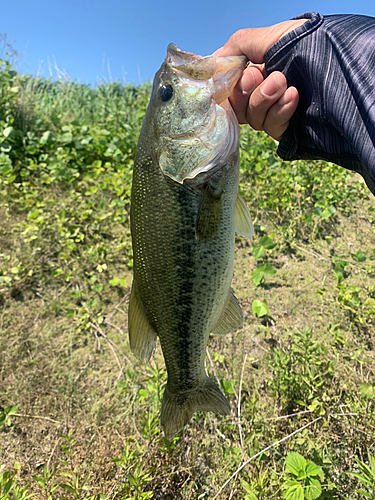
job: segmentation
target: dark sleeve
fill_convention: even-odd
[[[270,48],[265,55],[265,65],[267,73],[277,70],[285,74],[289,85],[297,87],[300,97],[298,108],[280,142],[277,153],[285,160],[304,159],[321,159],[333,162],[351,170],[355,170],[363,176],[370,190],[375,193],[375,18],[357,15],[337,15],[323,16],[314,12],[297,17],[309,19],[306,23],[286,35]]]

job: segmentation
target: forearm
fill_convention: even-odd
[[[299,105],[291,120],[288,128],[282,137],[278,150],[279,155],[286,160],[301,159],[322,159],[333,162],[358,172],[364,177],[371,191],[375,194],[375,81],[373,69],[375,65],[375,19],[363,16],[340,15],[323,17],[319,14],[305,14],[301,17],[311,19],[283,37],[268,50],[264,57],[266,72],[281,71],[285,74],[289,86],[295,86],[299,92]]]

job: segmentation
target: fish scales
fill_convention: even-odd
[[[168,375],[168,380],[162,403],[161,421],[166,437],[171,439],[185,424],[196,410],[213,411],[226,415],[231,411],[229,405],[219,388],[206,376],[205,365],[206,347],[210,333],[218,327],[219,333],[225,333],[239,327],[242,322],[242,313],[230,289],[233,272],[235,220],[235,208],[238,202],[238,131],[234,131],[234,144],[229,141],[227,150],[208,169],[205,160],[208,154],[208,163],[217,152],[215,148],[217,122],[223,124],[224,114],[233,113],[231,109],[218,108],[211,95],[219,87],[212,85],[208,92],[203,86],[203,96],[191,98],[191,93],[184,94],[181,82],[175,75],[178,70],[169,62],[168,57],[155,78],[149,105],[140,135],[133,175],[131,203],[131,225],[134,260],[134,275],[129,310],[129,332],[131,348],[138,358],[148,360],[159,336]],[[189,70],[189,55],[173,46],[169,51],[169,59],[184,54],[184,76]],[[172,86],[171,108],[160,97],[165,85]],[[200,57],[200,68],[193,67],[194,79],[188,83],[193,86],[203,66],[205,78],[209,72]],[[179,126],[184,119],[188,120],[187,130],[181,135]],[[235,83],[244,65],[236,61],[237,78],[232,78]],[[168,132],[168,123],[163,118],[169,111],[172,130]],[[245,209],[242,226],[250,225]],[[213,144],[208,148],[206,136]],[[202,82],[198,80],[198,91]],[[183,175],[178,165],[184,169]]]

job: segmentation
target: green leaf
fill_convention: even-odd
[[[260,245],[265,248],[265,249],[270,250],[276,247],[277,245],[277,243],[273,242],[273,241],[269,236],[265,235],[259,241],[259,245]]]
[[[60,268],[57,269],[53,272],[53,276],[56,277],[60,276],[60,275],[64,274],[64,271]]]
[[[251,493],[252,492],[252,488],[249,483],[244,480],[241,477],[240,480],[242,486],[247,493]]]
[[[303,456],[296,452],[289,452],[287,455],[285,462],[286,467],[286,471],[287,471],[297,476],[299,475],[300,471],[304,471],[306,467],[307,463],[306,459]]]
[[[45,488],[45,484],[44,479],[40,477],[35,475],[36,476],[32,476],[32,478],[36,481],[44,488]]]
[[[9,158],[9,162],[2,165],[0,164],[0,174],[7,175],[9,175],[13,170],[13,168],[10,160]],[[1,158],[0,161],[1,163]]]
[[[221,379],[220,382],[223,390],[226,394],[230,395],[234,395],[234,392],[233,387],[231,381]]]
[[[286,500],[304,500],[304,491],[302,485],[297,481],[292,479],[288,479],[282,484],[283,495],[285,499]]]
[[[316,207],[315,207],[314,211],[314,215],[321,216],[322,212],[322,208],[318,206]]]
[[[374,391],[372,386],[365,382],[364,382],[359,385],[359,393],[361,398],[364,399],[370,399],[373,397]]]
[[[66,145],[72,142],[73,138],[71,132],[66,132],[59,137],[59,141]]]
[[[254,300],[252,304],[252,308],[253,314],[254,314],[258,317],[262,317],[269,313],[269,308],[266,300],[261,301],[257,299],[255,300]]]
[[[370,486],[370,487],[374,485],[374,481],[372,481],[366,478],[364,475],[357,473],[349,471],[348,470],[347,474],[357,478],[362,484],[366,486],[366,485]]]
[[[265,251],[265,249],[263,246],[259,245],[254,245],[253,248],[253,255],[255,260],[259,260],[263,255]]]
[[[322,488],[320,483],[318,479],[314,478],[310,478],[307,483],[310,483],[305,485],[304,493],[305,497],[306,500],[314,500],[318,499],[322,492]]]
[[[264,274],[264,272],[258,269],[255,269],[251,274],[251,278],[256,286],[258,286],[261,282],[263,278]]]
[[[14,138],[15,134],[15,129],[13,127],[9,126],[10,127],[5,128],[3,132],[3,135],[7,138]]]
[[[40,146],[41,145],[44,145],[49,141],[52,139],[52,133],[51,131],[48,131],[44,132],[39,141]]]
[[[13,415],[14,414],[18,411],[18,405],[13,405],[5,407],[5,413],[9,416]]]
[[[322,212],[321,217],[322,219],[326,219],[333,215],[336,211],[335,207],[333,207],[332,205],[330,206]]]
[[[126,391],[127,387],[127,382],[125,381],[118,381],[116,385],[117,389],[120,393]]]
[[[74,495],[76,497],[74,488],[67,484],[60,484],[59,486],[63,489]]]
[[[334,271],[336,272],[340,272],[344,271],[347,266],[348,268],[349,262],[347,261],[343,261],[345,260],[338,259],[336,262],[336,263]]]
[[[12,147],[10,144],[7,144],[5,143],[1,145],[1,151],[4,153],[9,153],[11,151]]]
[[[268,263],[263,263],[265,264],[258,265],[256,269],[251,273],[251,277],[255,285],[258,286],[262,280],[264,275],[273,275],[277,272],[276,269],[274,269],[272,265]]]
[[[271,264],[267,263],[261,265],[256,269],[258,269],[264,273],[266,275],[272,275],[276,274],[277,271],[276,270]]]
[[[307,476],[315,476],[320,475],[322,471],[321,468],[314,463],[310,461],[311,462],[308,462],[305,469]]]
[[[96,293],[100,293],[101,292],[103,288],[103,284],[99,283],[96,284],[91,286],[91,288],[92,290],[98,292]]]
[[[109,284],[112,286],[117,286],[119,285],[123,287],[126,287],[126,278],[120,278],[114,277],[113,279],[109,281]]]
[[[140,389],[138,395],[139,393],[139,395],[141,401],[147,398],[149,394],[147,390],[143,389]]]
[[[364,262],[366,261],[366,257],[362,251],[362,250],[359,249],[355,254],[351,254],[354,260],[356,260],[358,262]]]

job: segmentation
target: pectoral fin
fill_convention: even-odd
[[[220,317],[212,333],[216,335],[224,335],[238,329],[242,326],[243,322],[243,314],[240,306],[237,299],[234,294],[232,290],[230,290],[227,299]]]
[[[238,234],[247,238],[251,239],[254,231],[250,213],[242,197],[238,194],[236,199],[235,208],[235,230]]]
[[[132,352],[139,360],[144,361],[142,360],[148,361],[150,358],[155,348],[156,336],[156,332],[150,323],[147,317],[141,302],[139,299],[135,281],[133,283],[129,304],[128,321],[129,341]]]
[[[222,192],[217,193],[208,185],[202,192],[202,199],[199,207],[196,230],[196,236],[199,241],[208,241],[214,238],[217,234],[220,220],[220,216],[222,208],[222,198],[221,196]]]

